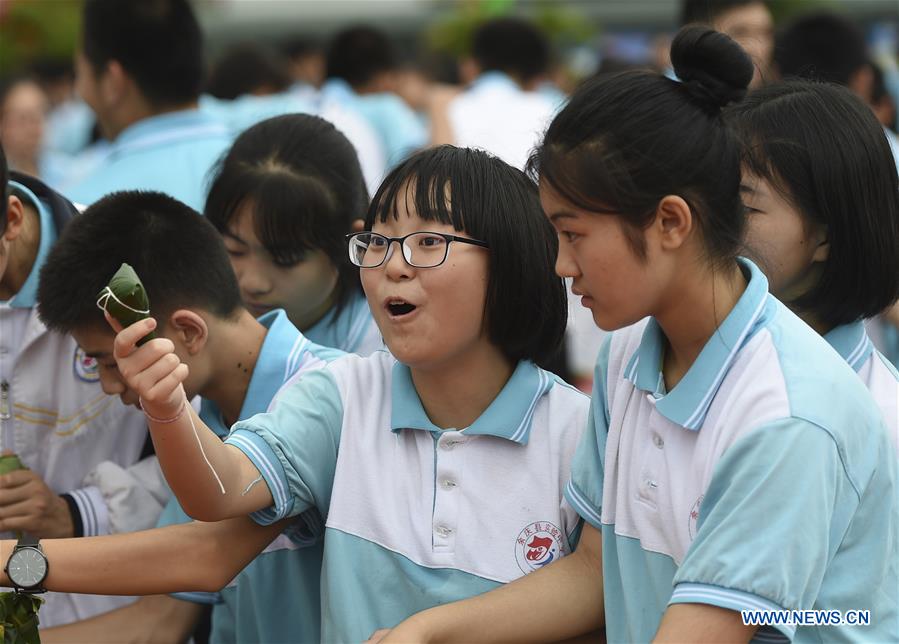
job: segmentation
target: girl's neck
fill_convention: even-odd
[[[300,331],[304,333],[324,319],[336,305],[338,297],[338,289],[336,286],[319,307],[309,312],[300,320],[290,320]]]
[[[425,411],[436,427],[462,429],[469,427],[487,408],[499,394],[510,378],[515,368],[496,346],[481,344],[470,349],[463,355],[456,355],[446,364],[426,369],[411,367],[411,374],[414,385]]]
[[[665,384],[668,391],[674,388],[693,364],[708,341],[730,313],[746,289],[747,280],[739,266],[735,263],[726,269],[704,272],[692,280],[682,280],[679,275],[681,287],[676,294],[672,295],[655,316],[667,340],[662,367]]]

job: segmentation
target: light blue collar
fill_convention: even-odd
[[[874,347],[866,332],[863,320],[836,327],[826,334],[824,338],[857,373],[872,354]]]
[[[11,180],[8,185],[11,191],[13,191],[29,205],[38,211],[40,222],[40,241],[37,255],[33,266],[21,289],[9,300],[8,305],[13,308],[31,309],[36,305],[37,290],[40,270],[57,238],[57,234],[51,213],[45,204],[31,191],[23,185]]]
[[[238,420],[242,420],[266,411],[275,395],[281,387],[301,366],[301,358],[309,342],[291,323],[283,310],[278,309],[265,314],[258,321],[268,329],[250,380]],[[203,398],[201,406],[201,417],[220,437],[228,434],[229,428],[225,426],[219,406],[211,400]]]
[[[766,311],[774,308],[774,300],[769,297],[767,279],[750,260],[739,258],[740,265],[749,278],[746,289],[733,309],[707,342],[694,363],[672,391],[666,393],[661,369],[665,339],[660,326],[652,317],[644,331],[640,345],[629,361],[624,376],[638,388],[653,395],[657,411],[673,422],[691,430],[697,430],[702,426],[709,407],[721,383],[739,351],[754,334],[767,323],[769,316]]]
[[[528,443],[534,410],[540,398],[554,386],[553,377],[529,361],[521,361],[500,393],[470,427],[462,428],[467,435],[490,435],[506,439],[524,445]],[[409,368],[398,361],[392,369],[392,395],[391,431],[396,432],[405,429],[417,429],[432,432],[443,431],[430,421],[422,405],[414,386]]]
[[[322,85],[321,92],[325,98],[339,102],[346,102],[358,100],[358,95],[353,89],[351,85],[344,80],[339,78],[330,78]]]
[[[113,143],[112,154],[140,148],[161,146],[170,141],[213,135],[227,135],[228,131],[225,125],[209,114],[199,109],[191,109],[175,111],[144,118],[123,130]]]
[[[500,71],[494,70],[482,73],[472,84],[472,89],[478,89],[488,87],[503,87],[520,91],[521,89],[517,83],[508,75]]]

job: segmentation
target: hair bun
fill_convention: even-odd
[[[702,26],[688,26],[679,31],[671,45],[671,60],[675,73],[694,98],[710,107],[718,109],[743,98],[754,73],[754,65],[747,53],[731,38],[724,34]]]

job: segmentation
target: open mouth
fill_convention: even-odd
[[[416,306],[403,300],[397,299],[387,301],[386,307],[390,315],[394,317],[401,317],[412,313],[416,308]]]

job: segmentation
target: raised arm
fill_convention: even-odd
[[[48,576],[44,584],[47,589],[55,591],[109,595],[152,595],[183,591],[218,591],[232,579],[291,522],[287,520],[268,526],[260,526],[246,516],[213,523],[195,522],[130,533],[96,537],[43,540],[41,544],[48,561]],[[0,544],[0,561],[6,563],[16,542],[5,539]],[[0,572],[0,585],[9,586],[9,578]]]
[[[543,642],[556,641],[594,631],[604,624],[602,569],[602,543],[600,531],[586,523],[577,550],[570,555],[535,572],[480,596],[426,610],[411,617],[387,633],[372,638],[373,642],[505,642]]]
[[[153,339],[138,348],[137,342],[157,327],[153,318],[139,321],[124,329],[107,314],[107,318],[117,333],[113,351],[120,373],[130,387],[139,393],[161,467],[167,481],[187,514],[199,520],[212,521],[245,515],[272,505],[272,497],[266,484],[252,485],[259,477],[259,471],[240,450],[226,445],[203,423],[188,402],[182,384],[188,375],[188,368],[174,352],[174,344],[166,338]]]

